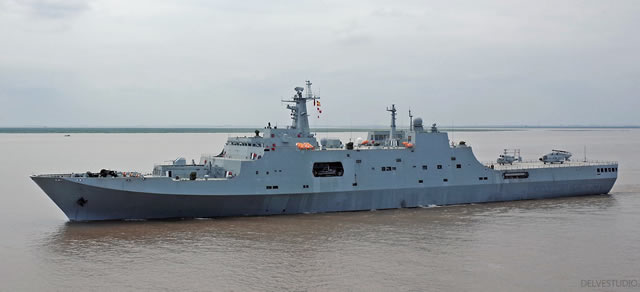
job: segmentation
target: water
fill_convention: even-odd
[[[525,159],[534,159],[553,148],[572,150],[576,159],[582,159],[585,144],[589,159],[620,161],[619,179],[611,195],[558,199],[365,212],[193,220],[92,223],[67,223],[63,214],[27,176],[34,173],[94,171],[103,168],[150,171],[153,164],[181,156],[197,159],[202,152],[218,153],[229,134],[214,133],[78,134],[0,134],[0,148],[3,158],[0,167],[0,291],[29,290],[248,290],[447,290],[568,291],[624,290],[617,288],[598,289],[584,286],[587,280],[640,280],[640,129],[584,130],[535,130],[523,131],[454,132],[454,139],[468,141],[481,161],[493,160],[504,148],[520,148]],[[362,133],[322,133],[318,136],[359,137]]]

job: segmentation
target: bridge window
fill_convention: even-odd
[[[443,182],[448,182],[448,179],[445,178],[444,180],[443,178]]]
[[[456,157],[451,157],[451,160],[454,161],[456,160]]]
[[[397,157],[396,162],[401,162],[402,161],[399,157],[398,159]]]
[[[417,182],[422,184],[423,182],[423,180],[417,180],[419,181]]]
[[[356,160],[356,163],[361,163],[362,161],[363,160],[358,160],[360,159]]]
[[[428,166],[426,165],[422,165],[422,169],[425,170],[429,169],[428,168]]]
[[[457,164],[456,167],[457,168],[462,168],[462,165],[461,164]]]
[[[341,162],[317,162],[313,164],[312,174],[313,172],[314,177],[328,177],[343,176],[344,172],[343,166]]]
[[[442,165],[437,165],[437,169],[442,169]]]

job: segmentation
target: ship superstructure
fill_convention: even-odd
[[[422,118],[411,118],[409,130],[396,129],[396,105],[386,109],[391,113],[391,128],[387,131],[372,131],[363,139],[345,143],[337,139],[322,139],[319,144],[309,127],[307,102],[319,100],[311,91],[311,82],[307,81],[306,88],[296,87],[294,95],[285,101],[291,113],[292,124],[285,128],[267,126],[256,131],[252,136],[229,138],[218,155],[203,155],[198,162],[179,158],[168,164],[155,165],[152,174],[106,170],[95,173],[35,175],[31,177],[72,221],[99,220],[243,216],[348,211],[532,199],[609,193],[616,180],[618,167],[616,162],[581,162],[565,161],[555,164],[515,160],[508,164],[483,164],[478,161],[467,143],[450,144],[447,133],[438,131],[435,124],[425,131]]]

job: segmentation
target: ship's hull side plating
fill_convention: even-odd
[[[587,195],[607,194],[615,183],[615,178],[611,178],[552,182],[492,184],[469,186],[450,186],[373,190],[265,195],[183,195],[134,192],[101,188],[49,177],[34,177],[35,181],[60,208],[71,221],[182,218],[245,216],[352,211],[416,207],[427,206],[493,202]]]

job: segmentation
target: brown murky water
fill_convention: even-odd
[[[640,289],[640,130],[531,130],[508,132],[456,132],[453,139],[468,141],[481,161],[493,160],[504,148],[520,148],[525,159],[533,159],[553,148],[568,149],[580,160],[585,144],[590,159],[619,160],[620,177],[612,193],[608,195],[573,198],[366,212],[194,220],[87,223],[67,223],[63,214],[28,177],[31,173],[84,171],[105,168],[150,171],[153,164],[180,156],[197,159],[201,152],[218,153],[228,134],[73,134],[70,138],[59,134],[0,134],[0,150],[3,156],[0,168],[0,290],[114,291],[133,290],[398,290],[568,291],[625,290],[619,287],[597,287],[595,280],[619,280],[614,285],[637,284],[633,291]],[[328,134],[348,139],[351,134]]]

